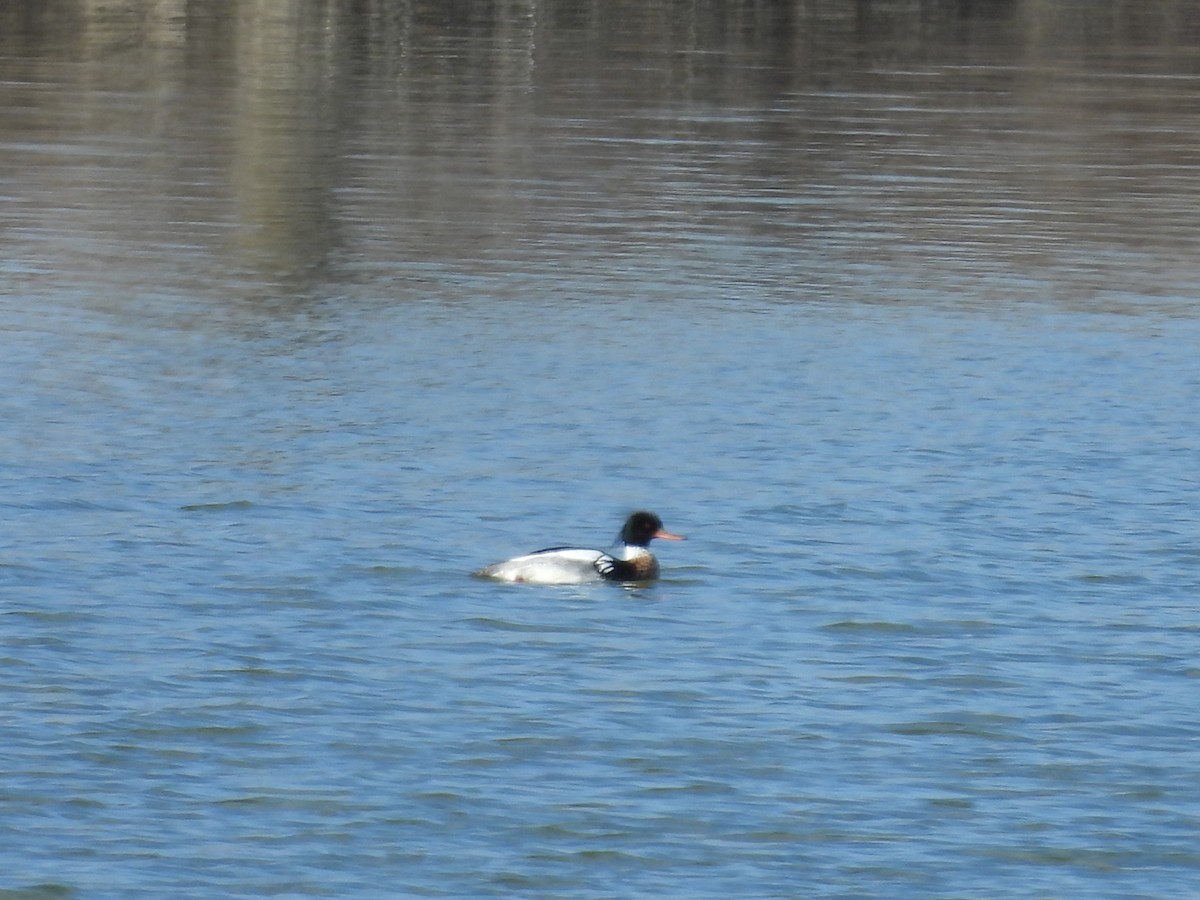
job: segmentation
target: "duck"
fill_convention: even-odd
[[[642,582],[656,579],[659,575],[659,564],[647,547],[653,539],[676,541],[685,540],[683,536],[666,531],[660,518],[652,512],[636,511],[627,517],[620,534],[621,549],[614,554],[597,550],[566,547],[552,547],[483,567],[473,573],[476,577],[512,583],[555,584],[577,584],[601,581],[626,582]]]

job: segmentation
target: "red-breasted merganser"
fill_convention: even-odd
[[[615,555],[596,550],[561,547],[549,548],[485,567],[475,572],[475,576],[509,582],[522,582],[544,584],[567,584],[606,580],[621,582],[649,581],[659,576],[659,565],[647,547],[652,539],[683,540],[682,536],[665,531],[661,519],[653,513],[640,511],[629,516],[621,532],[622,549]]]

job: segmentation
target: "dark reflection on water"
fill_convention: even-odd
[[[536,2],[501,3],[7,3],[0,12],[0,56],[6,101],[0,111],[8,199],[0,219],[10,278],[29,272],[122,290],[285,291],[446,267],[480,272],[623,259],[654,271],[668,260],[687,268],[719,238],[735,285],[739,266],[774,272],[798,296],[844,289],[847,268],[887,264],[918,288],[930,257],[968,283],[984,274],[1044,278],[1072,300],[1086,300],[1130,273],[1122,288],[1157,270],[1150,293],[1174,295],[1190,280],[1189,246],[1197,225],[1200,14],[1189,3],[901,2],[723,4]]]

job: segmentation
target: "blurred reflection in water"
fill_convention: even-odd
[[[1190,279],[1189,244],[1197,226],[1200,91],[1195,63],[1200,15],[1189,2],[1050,2],[1043,0],[693,4],[662,2],[353,3],[91,2],[6,3],[0,11],[0,68],[6,99],[0,112],[6,200],[0,221],[7,277],[38,272],[40,284],[109,283],[117,294],[165,289],[254,295],[378,277],[424,279],[432,269],[492,274],[505,268],[589,272],[628,264],[686,274],[719,253],[730,270],[766,271],[794,292],[844,290],[846,270],[884,264],[913,278],[934,259],[945,275],[1042,277],[1083,299],[1132,271],[1131,285],[1157,271],[1153,292],[1172,294]]]

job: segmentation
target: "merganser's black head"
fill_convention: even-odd
[[[650,512],[638,511],[629,516],[621,532],[621,539],[624,544],[632,546],[645,547],[655,538],[670,540],[684,540],[683,536],[673,534],[664,530],[662,521],[658,516]]]

